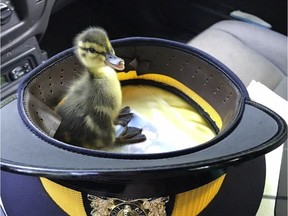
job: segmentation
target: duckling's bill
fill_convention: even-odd
[[[107,53],[105,56],[105,63],[111,67],[117,70],[124,70],[125,66],[125,64],[124,60],[116,56],[117,55],[109,54]]]

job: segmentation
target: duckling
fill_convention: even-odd
[[[129,107],[123,108],[121,111],[122,97],[121,86],[115,70],[123,70],[125,66],[124,60],[116,56],[107,34],[104,29],[97,27],[90,27],[75,37],[74,43],[76,56],[83,65],[84,69],[78,79],[72,83],[66,94],[60,103],[56,106],[55,110],[61,118],[61,123],[54,137],[67,143],[87,148],[98,149],[116,144],[139,142],[145,140],[145,136],[141,134],[142,130],[137,128],[126,127],[132,116]],[[125,130],[116,138],[114,124],[120,124],[125,126]]]

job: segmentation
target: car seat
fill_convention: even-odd
[[[287,37],[269,29],[258,25],[234,20],[224,20],[213,25],[187,43],[190,45],[204,51],[211,55],[223,63],[235,73],[247,87],[253,79],[254,80],[261,83],[286,100],[287,100]],[[287,214],[287,141],[284,146],[281,169],[277,194],[275,211],[276,215],[281,213],[285,215]]]
[[[253,79],[260,82],[285,99],[287,99],[287,37],[271,30],[251,24],[239,21],[226,20],[215,24],[188,42],[189,45],[201,49],[214,57],[231,69],[242,81],[247,87]]]

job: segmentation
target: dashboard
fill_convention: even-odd
[[[55,0],[23,0],[19,1],[5,0],[7,1],[1,0],[0,4],[1,12],[1,99],[5,98],[15,92],[21,77],[30,72],[34,68],[47,59],[47,55],[45,51],[41,50],[39,46],[38,41],[43,35],[47,27],[51,11]]]

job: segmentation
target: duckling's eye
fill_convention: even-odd
[[[89,48],[89,52],[92,53],[96,53],[96,50],[93,48]]]

